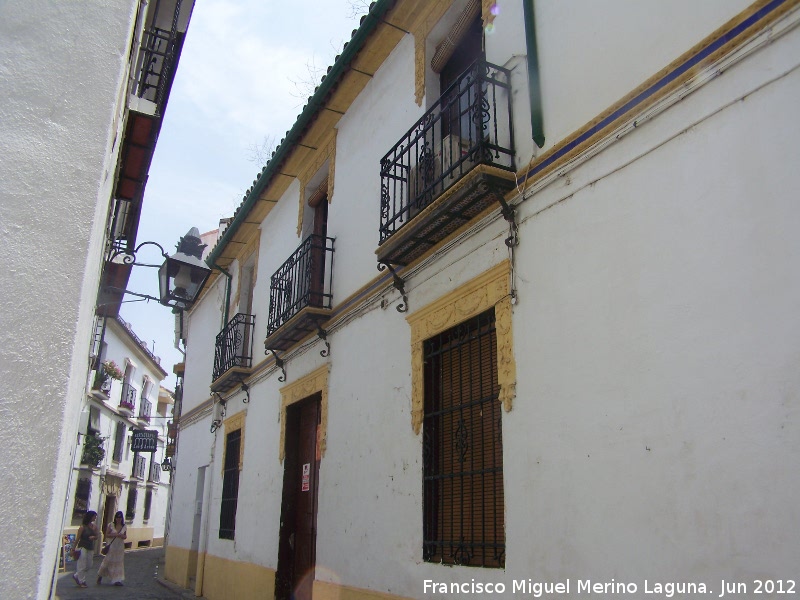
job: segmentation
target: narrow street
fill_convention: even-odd
[[[59,573],[57,580],[55,600],[108,599],[143,600],[175,600],[181,598],[192,600],[197,599],[191,591],[182,589],[163,580],[164,560],[164,548],[154,548],[129,551],[125,555],[125,578],[124,586],[115,586],[105,582],[100,585],[96,584],[97,571],[102,561],[102,556],[95,556],[94,565],[87,577],[88,588],[79,588],[73,579],[75,564],[71,562],[67,564],[67,571]]]

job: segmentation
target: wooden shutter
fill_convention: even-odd
[[[424,498],[424,554],[427,561],[490,567],[503,567],[505,550],[502,445],[494,311],[490,310],[425,342]]]

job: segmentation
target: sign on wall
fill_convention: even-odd
[[[135,452],[154,452],[157,450],[158,432],[157,430],[134,430],[132,436],[132,441],[131,450]]]

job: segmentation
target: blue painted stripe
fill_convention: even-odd
[[[672,83],[678,78],[735,38],[756,24],[789,0],[773,0],[741,23],[724,34],[716,40],[691,57],[618,109],[591,128],[567,144],[554,154],[532,168],[522,177],[517,178],[517,186],[523,183],[529,178],[534,176],[577,147],[588,140],[638,106],[662,89]]]

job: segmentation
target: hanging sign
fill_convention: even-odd
[[[305,463],[307,464],[303,464],[302,471],[302,482],[301,491],[306,492],[310,490],[310,463]]]
[[[131,450],[135,452],[157,452],[158,430],[134,430],[132,436]]]

